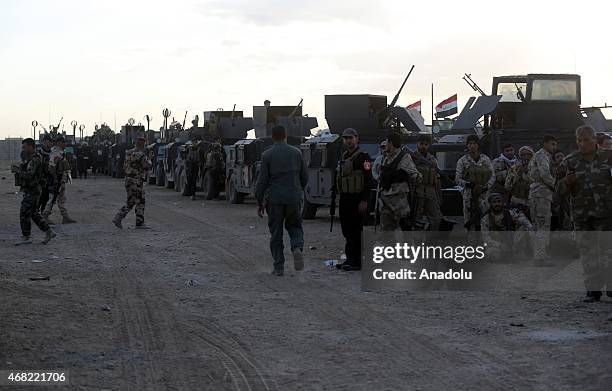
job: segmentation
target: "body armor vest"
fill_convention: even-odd
[[[513,186],[511,192],[512,196],[520,199],[527,200],[529,195],[530,187],[531,182],[525,178],[525,174],[519,174],[516,181]]]
[[[402,169],[398,169],[399,164],[406,153],[402,150],[398,155],[390,164],[386,165],[382,165],[381,169],[380,180],[381,188],[385,190],[389,190],[394,182],[395,183],[408,182],[409,178],[408,174]]]
[[[364,174],[362,168],[358,169],[354,169],[354,160],[363,152],[359,147],[350,157],[339,162],[338,175],[336,175],[336,187],[340,193],[358,194],[363,192],[364,188]]]
[[[440,183],[437,170],[429,164],[424,162],[417,158],[416,163],[416,168],[421,174],[423,178],[422,185],[427,186],[432,186],[437,187]]]
[[[471,163],[466,170],[465,179],[466,180],[475,184],[476,185],[483,185],[487,183],[491,177],[491,171],[486,167]]]
[[[508,209],[504,209],[503,213],[503,217],[501,225],[497,225],[494,218],[492,213],[489,213],[489,227],[490,231],[515,231],[516,227],[513,219]]]

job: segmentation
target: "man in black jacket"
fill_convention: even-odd
[[[336,191],[340,194],[339,207],[339,213],[342,231],[346,241],[345,247],[346,261],[341,264],[337,265],[338,268],[347,271],[361,270],[361,235],[363,228],[363,220],[368,210],[368,204],[372,186],[371,159],[368,153],[359,147],[359,139],[357,131],[351,128],[346,128],[342,135],[345,150],[337,169],[335,185]]]

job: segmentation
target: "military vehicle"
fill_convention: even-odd
[[[315,218],[318,207],[332,204],[332,187],[335,176],[335,172],[342,153],[342,141],[339,135],[347,128],[353,128],[359,133],[360,147],[368,152],[373,160],[379,153],[379,143],[391,132],[399,132],[402,136],[403,143],[414,146],[419,133],[428,132],[423,120],[418,111],[395,106],[410,74],[409,73],[393,100],[387,104],[387,97],[382,95],[325,95],[325,115],[331,134],[323,137],[314,137],[308,140],[300,146],[308,169],[309,181],[305,191],[302,215],[305,219]]]
[[[302,115],[302,101],[296,106],[271,106],[269,101],[265,101],[263,106],[253,106],[253,120],[256,138],[237,141],[229,150],[226,173],[226,195],[229,202],[235,204],[242,203],[247,195],[254,193],[261,166],[261,158],[264,151],[273,144],[271,137],[272,128],[277,125],[283,125],[287,131],[288,138],[287,142],[291,145],[298,146],[311,134],[311,129],[318,127],[317,118]]]
[[[173,120],[167,132],[167,136],[165,140],[168,142],[164,147],[163,164],[163,171],[165,175],[165,188],[174,189],[177,176],[177,167],[180,168],[177,164],[177,159],[179,159],[180,147],[188,140],[188,133],[184,130],[182,125],[176,121]]]
[[[192,123],[188,138],[199,153],[200,164],[197,188],[201,189],[204,193],[205,198],[209,200],[218,198],[220,193],[225,191],[226,159],[227,153],[232,145],[239,140],[247,138],[247,132],[253,128],[253,118],[244,117],[243,111],[236,111],[236,105],[230,112],[220,109],[213,111],[204,111],[203,116],[203,127],[198,126],[199,118],[196,116]],[[185,170],[181,170],[181,183],[187,183]],[[183,195],[187,195],[184,190]]]
[[[503,145],[507,143],[513,144],[517,149],[521,146],[527,145],[537,150],[541,147],[541,140],[545,134],[553,134],[559,141],[559,149],[567,153],[575,149],[575,130],[578,126],[588,123],[588,118],[581,113],[581,91],[580,76],[573,74],[529,74],[525,75],[505,76],[493,77],[492,94],[487,96],[480,88],[481,97],[471,97],[455,121],[450,132],[433,145],[432,149],[436,154],[440,167],[454,177],[456,162],[465,152],[465,137],[470,134],[478,134],[481,138],[481,152],[493,159],[500,155]],[[443,196],[449,200],[448,205],[457,205],[460,197],[458,188],[443,191]],[[446,210],[444,214],[461,216],[460,210]]]

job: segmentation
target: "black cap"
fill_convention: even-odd
[[[358,137],[358,133],[355,129],[351,128],[347,128],[343,131],[342,136],[343,137]]]
[[[31,138],[27,138],[22,140],[22,144],[24,144],[35,145],[35,141]]]

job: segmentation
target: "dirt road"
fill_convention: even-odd
[[[323,259],[339,258],[343,248],[339,226],[329,235],[327,218],[304,222],[307,244],[305,271],[294,273],[290,264],[284,278],[270,277],[271,263],[268,247],[267,224],[256,216],[253,199],[242,205],[229,205],[224,201],[192,201],[164,188],[147,187],[146,222],[153,228],[147,231],[133,230],[134,216],[130,214],[121,232],[110,221],[125,199],[121,180],[104,177],[77,180],[68,188],[68,207],[78,224],[55,226],[59,237],[47,246],[40,244],[41,232],[33,228],[35,243],[27,247],[12,245],[19,237],[18,211],[21,196],[15,193],[11,175],[3,165],[0,190],[0,369],[69,369],[73,390],[372,390],[517,389],[612,389],[612,300],[585,306],[575,292],[536,294],[528,292],[486,294],[475,292],[383,293],[361,292],[359,273],[340,273],[323,265]],[[48,277],[50,281],[29,281],[30,277]]]

